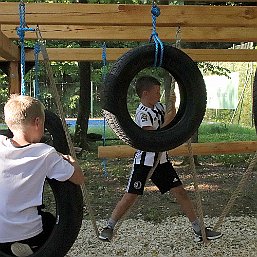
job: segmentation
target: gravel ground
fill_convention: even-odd
[[[213,256],[236,257],[257,257],[257,218],[247,216],[241,217],[227,217],[224,222],[222,228],[223,237],[219,239],[212,241],[206,245],[193,242],[194,237],[189,222],[185,216],[167,218],[163,222],[155,224],[147,221],[131,219],[124,220],[117,234],[111,243],[101,241],[97,239],[90,221],[83,221],[80,233],[75,243],[68,254],[69,257],[100,256],[150,256],[191,257],[209,257]],[[205,217],[205,222],[206,226],[213,225],[217,222],[217,218],[213,218]],[[98,226],[105,226],[105,221],[98,221]]]

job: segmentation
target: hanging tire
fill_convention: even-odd
[[[62,153],[65,154],[69,154],[69,148],[66,137],[65,132],[63,128],[61,120],[58,115],[48,110],[45,110],[45,128],[50,135],[52,140],[52,144],[51,144],[57,151]]]
[[[82,223],[83,215],[83,199],[81,190],[80,186],[74,184],[68,181],[62,182],[58,181],[54,179],[47,179],[48,182],[53,192],[55,200],[56,206],[56,223],[50,236],[43,246],[39,248],[40,249],[33,254],[29,256],[34,257],[64,257],[74,243],[78,235]],[[66,138],[63,138],[64,132],[59,117],[52,112],[46,111],[46,121],[45,126],[48,131],[52,133],[54,145],[55,149],[60,149],[59,151],[65,154],[69,153],[68,148],[63,147],[67,144]],[[0,257],[9,257],[12,255],[8,255],[0,251]],[[66,142],[58,141],[62,138]],[[62,146],[63,148],[64,152],[62,152]]]
[[[253,91],[253,113],[254,123],[256,132],[257,134],[257,70],[256,68],[255,77],[254,75]]]
[[[101,95],[102,107],[108,124],[121,140],[135,148],[140,149],[145,151],[158,152],[169,150],[174,148],[180,145],[189,139],[195,132],[200,125],[204,116],[206,108],[206,101],[207,97],[205,84],[202,75],[195,62],[190,57],[180,50],[169,45],[164,44],[164,53],[162,65],[161,67],[168,71],[177,81],[180,93],[180,106],[174,119],[165,127],[157,131],[146,131],[140,128],[132,119],[128,111],[127,104],[127,94],[129,86],[134,77],[143,69],[153,66],[155,53],[155,44],[148,44],[131,50],[118,59],[106,77]]]

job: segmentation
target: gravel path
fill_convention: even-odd
[[[223,237],[217,240],[211,241],[207,246],[200,243],[194,243],[191,227],[186,217],[179,216],[166,219],[162,223],[156,224],[141,220],[134,220],[130,219],[123,222],[114,240],[110,243],[101,241],[97,239],[94,232],[90,221],[83,221],[80,233],[75,243],[68,254],[69,257],[102,256],[157,256],[161,257],[165,256],[176,257],[210,257],[214,256],[235,257],[257,257],[257,219],[249,216],[241,217],[227,217],[224,222],[222,227]],[[206,226],[213,225],[217,222],[217,218],[211,218],[205,217],[205,222]],[[105,225],[105,221],[101,221],[97,224],[101,226]]]

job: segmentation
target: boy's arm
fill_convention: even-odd
[[[85,179],[83,172],[79,164],[78,163],[72,156],[68,155],[62,155],[64,159],[68,161],[74,168],[74,172],[72,176],[68,179],[73,183],[78,185],[82,185],[84,183]]]
[[[173,120],[176,115],[176,109],[175,105],[176,99],[176,95],[174,94],[173,93],[170,97],[170,105],[167,109],[167,111],[164,118],[164,122],[161,126],[161,127],[165,127],[167,125]]]

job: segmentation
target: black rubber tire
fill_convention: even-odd
[[[45,127],[50,134],[52,135],[53,141],[53,145],[57,151],[62,153],[65,154],[69,154],[69,148],[64,130],[62,124],[61,120],[58,115],[48,110],[45,110]]]
[[[254,75],[253,91],[253,115],[255,127],[256,132],[257,134],[257,70],[256,68],[255,77]]]
[[[165,151],[176,147],[182,144],[192,136],[200,125],[204,116],[206,108],[206,101],[207,97],[205,84],[202,75],[195,62],[190,57],[180,50],[169,45],[164,44],[164,51],[163,62],[161,67],[168,71],[175,79],[179,85],[180,95],[180,106],[176,116],[172,122],[167,126],[157,131],[146,131],[138,127],[129,114],[127,106],[127,94],[129,86],[134,77],[143,69],[153,66],[155,53],[155,45],[154,43],[138,47],[131,50],[118,59],[106,77],[101,95],[102,108],[103,108],[108,124],[118,136],[122,140],[133,147],[141,150],[155,152]]]
[[[81,190],[80,186],[74,184],[68,181],[62,182],[52,179],[47,179],[48,182],[54,194],[56,205],[56,224],[50,236],[44,245],[36,252],[29,256],[34,257],[64,257],[74,243],[78,235],[82,223],[83,215],[83,199]],[[67,154],[67,148],[63,147],[68,143],[65,138],[66,143],[62,141],[59,141],[60,137],[64,132],[60,122],[61,122],[58,116],[48,111],[46,113],[46,119],[47,121],[45,125],[48,131],[51,131],[53,138],[54,143],[54,147],[64,154]],[[11,256],[0,251],[0,257],[9,257]]]

